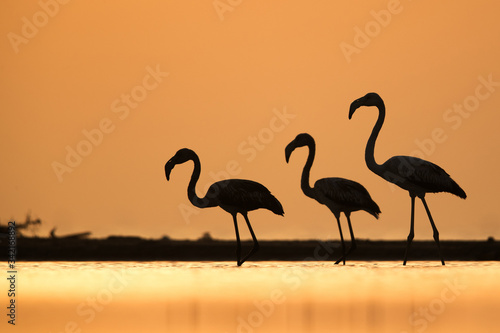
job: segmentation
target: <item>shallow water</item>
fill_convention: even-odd
[[[500,330],[500,262],[449,262],[444,268],[437,262],[411,262],[406,267],[400,262],[348,262],[346,266],[337,266],[330,262],[247,262],[240,268],[232,262],[17,262],[16,332],[301,332],[491,332]],[[2,278],[0,293],[2,297],[2,333],[7,325],[6,309],[8,284]]]

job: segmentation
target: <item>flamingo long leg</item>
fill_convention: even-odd
[[[428,216],[433,230],[433,237],[436,243],[438,248],[438,252],[441,260],[442,265],[445,265],[441,251],[440,247],[439,238],[439,233],[432,218],[431,214],[424,197],[421,197],[421,199],[423,203]]]
[[[238,228],[237,219],[236,214],[232,214],[233,218],[235,229],[237,244],[237,248],[236,252],[237,256],[237,265],[240,266],[244,262],[240,262],[241,252],[241,245]]]
[[[406,265],[408,253],[410,248],[410,246],[414,237],[414,218],[415,200],[415,196],[410,194],[411,198],[411,219],[410,230],[409,234],[407,238],[407,242],[404,259],[403,265]]]
[[[345,213],[348,222],[349,230],[351,238],[351,244],[349,248],[346,253],[344,258],[340,258],[338,261],[339,263],[342,259],[346,260],[344,259],[353,251],[357,248],[357,246],[355,238],[353,232],[352,225],[350,219],[350,213]]]
[[[340,220],[340,214],[336,214],[335,216],[337,221],[340,235],[341,240],[342,252],[342,256],[334,263],[337,264],[341,261],[343,261],[344,266],[345,264],[345,257],[346,255],[345,244],[341,227]]]
[[[260,247],[256,237],[252,228],[250,222],[246,213],[241,215],[245,216],[244,217],[250,232],[254,243],[252,248],[248,254],[241,260],[240,265],[244,262],[253,254],[258,251],[259,247]]]

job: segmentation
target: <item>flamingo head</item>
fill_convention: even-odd
[[[383,105],[383,101],[377,93],[371,92],[362,97],[357,99],[351,103],[349,113],[349,119],[351,119],[354,113],[359,107],[364,106],[379,106]]]
[[[183,148],[179,150],[178,150],[176,154],[165,164],[165,174],[168,181],[170,177],[170,174],[175,165],[184,163],[189,160],[193,160],[193,153],[195,156],[195,153],[191,150],[187,148]]]
[[[285,154],[286,162],[288,163],[291,155],[293,151],[297,148],[314,144],[314,139],[309,134],[305,133],[302,133],[297,135],[295,139],[289,143],[285,149]]]

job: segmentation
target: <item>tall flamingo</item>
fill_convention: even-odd
[[[237,265],[240,266],[254,253],[259,249],[259,245],[248,218],[247,212],[261,208],[267,209],[278,215],[285,215],[281,204],[270,192],[266,187],[254,181],[238,179],[231,179],[219,181],[211,185],[203,198],[198,197],[196,193],[195,187],[201,172],[201,164],[199,158],[195,152],[186,148],[182,148],[165,164],[165,174],[168,181],[171,172],[175,165],[184,163],[188,161],[193,161],[194,165],[194,169],[187,190],[188,198],[193,205],[200,208],[214,207],[218,206],[232,215],[236,234],[237,246]],[[241,260],[241,246],[237,221],[237,213],[243,215],[253,240],[254,245],[248,254]]]
[[[316,147],[314,139],[308,133],[303,133],[296,136],[294,140],[287,145],[285,152],[286,162],[288,163],[292,152],[297,148],[305,146],[309,147],[309,152],[307,160],[303,169],[301,180],[301,187],[304,194],[309,197],[327,206],[336,218],[340,234],[342,249],[342,255],[334,264],[338,264],[341,260],[345,266],[345,259],[356,247],[356,243],[351,223],[350,216],[351,212],[363,210],[377,218],[381,212],[378,206],[372,199],[367,190],[360,184],[354,181],[342,178],[323,178],[316,181],[312,189],[309,184],[310,172],[314,160]],[[343,211],[347,219],[351,238],[351,244],[347,252],[345,250],[345,245],[340,222],[340,216]]]
[[[426,193],[448,192],[465,199],[467,194],[464,191],[442,168],[437,165],[419,158],[408,156],[394,156],[381,165],[376,163],[374,155],[375,142],[383,124],[385,116],[385,106],[383,101],[379,95],[375,93],[369,93],[364,96],[352,102],[350,106],[349,119],[360,106],[376,106],[379,111],[379,116],[366,145],[365,156],[365,160],[368,167],[371,171],[388,181],[408,191],[411,198],[411,216],[410,231],[408,236],[403,265],[406,265],[408,252],[412,241],[414,237],[414,215],[415,197],[419,197],[424,206],[433,230],[433,237],[437,245],[438,251],[442,265],[445,265],[441,252],[439,240],[439,233],[436,227],[425,199]]]

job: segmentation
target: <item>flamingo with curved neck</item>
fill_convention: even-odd
[[[364,210],[378,219],[380,212],[378,205],[374,202],[366,189],[360,184],[354,181],[342,178],[323,178],[316,181],[312,189],[309,183],[310,171],[314,160],[316,147],[314,139],[308,133],[303,133],[296,136],[294,140],[288,144],[285,150],[285,156],[287,164],[292,153],[296,148],[306,146],[310,150],[301,176],[301,188],[304,194],[320,203],[327,206],[336,218],[340,234],[342,249],[342,255],[334,264],[338,264],[341,260],[345,266],[345,259],[356,247],[356,243],[350,219],[350,214],[355,211]],[[347,219],[351,238],[351,244],[346,253],[345,246],[340,220],[340,215],[343,212]]]
[[[437,246],[439,255],[442,265],[446,265],[441,252],[439,240],[439,233],[436,227],[425,199],[426,193],[430,193],[447,192],[465,199],[467,194],[464,191],[442,168],[435,164],[419,158],[410,156],[394,156],[381,165],[376,163],[374,155],[375,145],[376,140],[384,122],[385,116],[385,105],[381,97],[377,94],[372,92],[352,102],[350,106],[349,115],[349,119],[351,119],[355,111],[362,106],[373,106],[377,107],[379,114],[367,143],[365,151],[365,160],[368,167],[371,171],[388,181],[408,191],[411,198],[411,212],[410,231],[408,236],[403,265],[406,265],[407,258],[411,243],[414,237],[414,215],[415,197],[419,197],[423,204],[427,214],[433,230],[433,237]]]
[[[267,209],[278,215],[285,215],[281,204],[270,192],[266,187],[254,181],[239,179],[231,179],[219,181],[211,185],[203,198],[198,197],[196,193],[196,184],[200,176],[201,170],[201,164],[199,158],[195,152],[186,148],[182,148],[165,164],[165,171],[166,179],[170,180],[170,174],[175,165],[184,163],[188,161],[193,161],[194,167],[187,189],[188,198],[193,205],[200,208],[205,208],[218,206],[232,215],[236,234],[237,244],[237,265],[240,266],[253,254],[259,249],[259,245],[247,215],[249,211],[255,210],[261,208]],[[244,217],[247,225],[252,237],[254,245],[248,254],[241,259],[241,245],[237,221],[237,215],[239,212]]]

